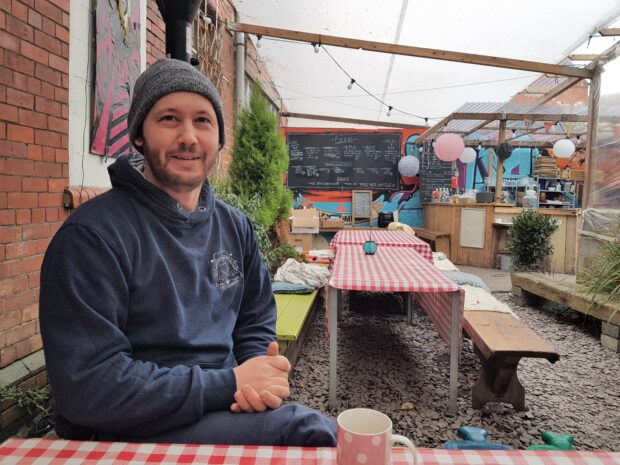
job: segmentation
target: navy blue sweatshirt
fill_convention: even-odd
[[[75,210],[55,235],[45,255],[41,274],[40,319],[46,362],[57,414],[59,434],[74,435],[75,426],[113,433],[147,436],[196,421],[208,411],[229,409],[236,389],[236,381],[232,368],[252,357],[264,354],[268,343],[275,340],[276,310],[268,273],[260,257],[254,232],[246,216],[213,197],[208,182],[202,187],[198,208],[188,213],[170,196],[147,181],[139,170],[143,165],[142,155],[120,157],[109,169],[113,188]]]

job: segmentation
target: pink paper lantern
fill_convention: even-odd
[[[446,133],[437,138],[435,142],[434,150],[437,157],[441,160],[447,162],[451,162],[457,160],[463,152],[465,147],[463,139],[458,134]]]

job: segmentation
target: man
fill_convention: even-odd
[[[151,66],[137,79],[128,118],[129,139],[140,153],[122,157],[109,167],[113,188],[77,209],[60,228],[46,252],[41,275],[40,320],[47,366],[57,414],[56,432],[63,438],[153,442],[334,446],[336,423],[307,407],[282,402],[289,394],[287,359],[278,354],[275,330],[276,308],[267,271],[261,259],[251,224],[245,215],[214,198],[206,178],[225,140],[224,119],[220,97],[211,82],[186,62],[164,58]]]

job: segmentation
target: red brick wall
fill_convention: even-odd
[[[50,239],[67,215],[62,205],[63,190],[68,181],[68,68],[69,46],[69,0],[1,0],[0,5],[0,369],[41,348],[38,318],[39,271],[45,249]]]
[[[68,106],[69,0],[1,0],[0,5],[0,369],[42,348],[38,320],[39,272],[44,253],[51,238],[69,213],[63,208],[63,190],[68,184]],[[228,142],[222,153],[220,171],[226,173],[231,160],[232,139],[235,117],[234,77],[235,73],[234,36],[225,27],[225,22],[234,20],[234,9],[229,1],[219,2],[218,15],[221,22],[219,29],[224,41],[222,53],[224,80],[222,91]],[[165,56],[165,27],[155,0],[148,0],[146,41],[147,65]],[[214,7],[216,1],[208,0]]]
[[[218,30],[223,36],[223,42],[221,52],[224,79],[220,89],[224,111],[227,141],[225,146],[220,155],[219,170],[218,174],[227,173],[232,160],[233,133],[236,115],[235,112],[235,58],[234,35],[227,30],[226,23],[235,19],[235,15],[234,10],[229,1],[221,2],[220,0],[218,11],[220,23]],[[217,2],[213,0],[208,1],[214,8]]]
[[[147,6],[147,22],[146,45],[147,67],[158,59],[165,57],[165,25],[155,0],[149,0]]]

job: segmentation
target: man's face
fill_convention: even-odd
[[[144,173],[146,179],[174,197],[174,193],[185,193],[200,189],[214,163],[219,147],[219,129],[216,114],[210,101],[201,95],[187,92],[175,92],[164,96],[151,108],[144,121],[142,136],[135,139],[135,144],[142,148],[146,161]]]

